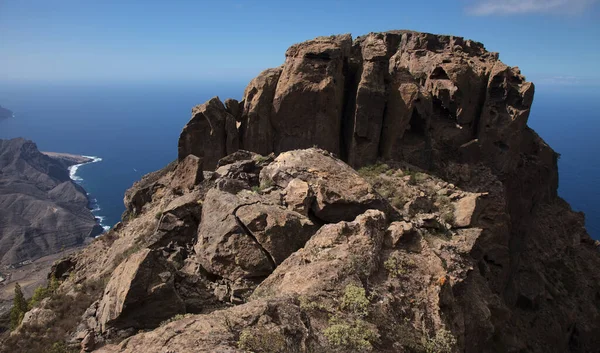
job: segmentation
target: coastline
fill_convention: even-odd
[[[85,156],[83,155],[79,156],[75,155],[63,154],[56,153],[56,155],[61,155],[71,157],[79,157],[79,163],[71,165],[67,168],[70,177],[72,181],[80,185],[83,180],[81,177],[77,176],[77,172],[80,167],[84,165],[100,162],[102,161],[102,158],[94,156]],[[101,209],[98,204],[96,198],[91,198],[89,192],[86,191],[86,195],[88,198],[89,203],[88,207],[94,216],[100,226],[103,228],[104,232],[108,231],[111,227],[103,223],[105,218],[104,216],[100,216],[98,213]]]

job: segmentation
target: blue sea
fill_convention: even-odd
[[[40,150],[78,154],[102,158],[98,162],[84,165],[78,168],[75,176],[89,193],[95,215],[100,218],[104,226],[111,226],[118,222],[124,209],[123,200],[124,191],[145,174],[160,169],[176,158],[178,134],[190,117],[191,108],[215,96],[240,99],[246,82],[232,83],[190,83],[174,82],[147,84],[104,84],[100,85],[66,84],[0,83],[0,104],[14,111],[15,118],[0,122],[0,138],[25,137],[36,142]],[[571,86],[538,86],[529,123],[561,156],[559,163],[560,177],[559,193],[577,210],[585,212],[588,231],[596,239],[600,239],[600,188],[597,183],[600,172],[600,88]]]

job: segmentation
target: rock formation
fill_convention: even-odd
[[[178,161],[145,177],[126,192],[124,221],[79,253],[55,265],[54,276],[63,279],[60,291],[65,297],[84,295],[95,301],[81,314],[76,326],[63,333],[63,340],[86,351],[107,352],[458,352],[594,352],[600,344],[600,248],[585,231],[583,217],[557,196],[558,176],[556,153],[526,125],[534,90],[517,69],[508,67],[479,43],[457,37],[394,30],[351,39],[349,35],[323,37],[291,46],[281,68],[266,70],[248,84],[242,101],[213,99],[193,109],[192,118],[180,136]],[[30,315],[27,324],[4,342],[7,352],[37,333],[35,315]],[[46,312],[56,301],[50,300],[35,311]],[[63,324],[59,311],[51,325]]]

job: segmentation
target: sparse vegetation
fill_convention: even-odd
[[[408,275],[410,269],[415,267],[414,261],[410,260],[400,259],[392,254],[384,263],[384,267],[390,275],[397,277]]]
[[[329,325],[323,332],[325,336],[331,345],[339,348],[345,352],[361,352],[370,351],[373,349],[372,342],[378,339],[377,333],[371,329],[367,323],[360,319],[348,321],[345,321],[336,317],[332,317],[329,321]]]
[[[156,220],[160,220],[163,214],[163,212],[161,211],[157,212],[156,211],[155,218]]]
[[[238,347],[243,350],[258,353],[278,353],[285,352],[287,347],[284,335],[277,330],[269,329],[263,327],[261,328],[246,329],[241,332],[238,342]]]
[[[309,311],[314,311],[331,312],[335,309],[332,306],[319,300],[312,300],[305,296],[300,296],[299,299],[300,303],[300,307],[302,310]]]
[[[254,186],[250,189],[254,192],[257,193],[259,193],[273,186],[274,185],[272,181],[268,179],[266,180],[265,180],[259,185],[261,186]]]
[[[180,320],[186,317],[188,315],[184,314],[178,314],[166,320],[161,322],[160,325],[161,327],[166,325],[172,322]]]
[[[456,339],[451,332],[445,329],[437,330],[435,336],[428,336],[430,335],[423,336],[422,341],[423,347],[426,353],[452,353],[453,349],[457,342]]]
[[[270,158],[266,156],[258,155],[260,156],[255,157],[255,162],[258,164],[260,164],[265,162]]]
[[[370,303],[366,295],[366,291],[362,286],[358,286],[353,284],[350,284],[346,286],[341,304],[341,308],[347,311],[360,317],[364,317],[368,315],[368,308]]]
[[[375,163],[375,164],[363,167],[358,170],[358,172],[362,177],[366,179],[370,179],[379,176],[380,174],[387,173],[390,169],[389,165],[381,162],[380,162]]]
[[[42,300],[49,297],[56,292],[60,284],[56,278],[53,275],[50,281],[47,286],[41,286],[36,289],[32,297],[28,303],[28,310],[30,310],[34,307],[38,306]]]

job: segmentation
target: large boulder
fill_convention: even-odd
[[[267,181],[281,188],[286,188],[295,180],[301,180],[308,184],[314,197],[311,208],[315,216],[324,222],[331,223],[345,220],[350,221],[368,209],[386,210],[386,202],[374,190],[371,185],[349,166],[326,151],[314,148],[303,150],[296,150],[283,153],[278,156],[275,161],[261,170],[261,181]],[[304,207],[305,198],[300,198],[298,207]]]
[[[174,281],[174,275],[171,269],[164,261],[159,250],[142,249],[125,260],[114,271],[106,287],[98,309],[97,315],[102,333],[112,327],[120,329],[131,328],[155,328],[163,321],[177,314],[185,313],[185,304],[175,290]]]

